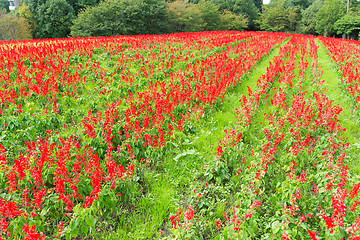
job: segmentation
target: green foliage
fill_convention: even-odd
[[[358,39],[360,31],[360,16],[358,16],[354,14],[349,14],[351,15],[345,15],[335,22],[334,26],[334,30],[336,30],[336,33],[339,34],[343,34],[347,35],[348,38]]]
[[[6,10],[2,9],[1,11],[0,9],[0,40],[14,40],[27,39],[31,39],[31,36],[29,26],[25,20],[24,18],[17,16],[13,14],[6,14]]]
[[[265,7],[263,12],[260,16],[259,20],[255,21],[259,24],[261,30],[273,32],[290,32],[294,31],[296,26],[297,20],[297,10],[289,7],[286,8],[285,4],[285,0],[279,0]]]
[[[21,10],[19,9],[21,13],[19,14],[21,15],[26,13],[25,12],[28,12],[23,5],[24,4],[26,5],[30,12],[25,14],[28,15],[25,18],[28,22],[31,21],[33,22],[30,25],[31,35],[32,33],[33,38],[40,38],[41,35],[39,34],[40,30],[39,25],[39,19],[40,17],[39,12],[39,8],[40,6],[45,4],[46,2],[46,0],[24,0],[20,6],[20,7],[24,9]]]
[[[72,21],[77,14],[88,6],[94,6],[98,4],[101,0],[67,0],[63,1],[57,6],[54,5],[51,0],[23,0],[18,8],[19,14],[24,17],[30,26],[33,37],[38,38],[45,38],[50,37],[55,34],[56,37],[65,37],[69,35],[69,28],[72,24]],[[60,31],[57,35],[56,33],[60,28]],[[47,14],[44,12],[46,7]],[[63,27],[58,26],[63,24]],[[53,27],[55,23],[56,27]],[[53,10],[48,9],[49,7]]]
[[[77,19],[74,20],[74,24],[71,28],[71,36],[76,37],[101,36],[110,36],[118,34],[121,35],[121,29],[119,21],[112,21],[112,19],[117,19],[116,12],[117,12],[114,6],[114,2],[106,1],[95,7],[88,7],[83,11],[79,13]],[[129,10],[132,6],[128,6]],[[130,23],[133,25],[135,23]]]
[[[258,17],[258,9],[256,5],[255,6],[255,2],[246,0],[212,0],[212,2],[220,6],[220,10],[227,10],[238,15],[242,15],[248,18],[250,28],[254,28],[254,22]]]
[[[255,0],[253,1],[255,5],[258,9],[261,9],[262,4],[262,0]]]
[[[315,0],[308,8],[303,11],[302,12],[302,18],[300,24],[300,33],[305,34],[309,34],[316,35],[317,33],[316,31],[317,15],[318,12],[322,6],[322,0]]]
[[[245,30],[248,26],[248,19],[244,16],[235,14],[225,9],[222,14],[220,14],[221,8],[217,5],[211,2],[202,1],[198,4],[192,4],[187,1],[183,0],[177,0],[167,4],[167,9],[169,13],[169,18],[168,22],[171,32],[188,32],[201,31],[224,30]]]
[[[224,30],[235,30],[239,31],[247,29],[249,20],[242,15],[237,15],[229,11],[225,10],[223,14],[221,16],[221,29]]]
[[[0,10],[5,9],[6,9],[6,12],[9,12],[9,1],[7,0],[0,0]]]
[[[78,15],[79,12],[84,9],[88,6],[95,6],[101,1],[99,0],[67,0],[68,3],[72,6],[74,10],[76,15]]]
[[[16,12],[23,18],[24,18],[28,25],[29,25],[31,34],[34,38],[36,32],[40,31],[39,30],[39,26],[35,18],[33,13],[31,12],[29,7],[23,2],[17,7]]]
[[[192,32],[201,31],[201,26],[202,28],[203,21],[200,15],[200,11],[195,4],[188,3],[184,0],[178,0],[167,4],[167,10],[169,14],[168,22],[171,32]]]
[[[147,33],[152,34],[158,34],[165,33],[168,31],[168,27],[166,24],[167,15],[166,6],[165,2],[161,0],[143,0],[143,13],[146,13],[143,17],[145,31],[141,33],[143,34]]]
[[[39,28],[40,28],[39,32],[36,36],[40,38],[63,38],[69,36],[70,32],[70,27],[75,16],[74,14],[74,10],[71,5],[66,2],[66,0],[48,0],[46,3],[40,6],[38,12]]]
[[[317,17],[316,32],[324,36],[333,36],[337,33],[334,27],[335,22],[340,19],[344,14],[345,16],[346,9],[346,5],[345,5],[343,0],[325,0],[322,7],[318,10]]]
[[[207,31],[211,31],[218,30],[220,22],[219,6],[210,2],[203,0],[201,0],[197,6],[200,11],[200,15],[203,20],[203,29],[201,30]]]
[[[94,7],[87,7],[84,11],[80,12],[71,29],[71,35],[75,37],[96,36],[134,35],[135,34],[159,34],[167,31],[166,21],[167,17],[165,2],[158,0],[107,0]]]
[[[39,12],[38,11],[40,6],[46,3],[46,0],[24,0],[24,3],[28,6],[30,10],[34,15],[35,19],[38,21],[39,16]]]
[[[351,0],[350,3],[350,10],[353,12],[360,12],[360,2],[357,0]]]
[[[302,10],[306,9],[311,5],[312,1],[313,0],[286,0],[286,6],[288,7],[302,9]]]

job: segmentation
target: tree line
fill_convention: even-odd
[[[338,37],[355,39],[359,39],[360,25],[360,5],[358,0],[273,0],[269,5],[264,8],[257,21],[261,30],[270,31],[290,32],[315,35],[321,35],[329,37]]]
[[[287,32],[358,39],[360,30],[360,5],[357,0],[273,0],[267,5],[263,5],[261,0],[126,0],[22,0],[15,11],[8,12],[8,0],[0,0],[0,40],[6,40],[36,38],[55,38],[101,36],[133,35],[140,34],[159,34],[179,32],[211,31],[222,30],[258,30],[276,32]]]

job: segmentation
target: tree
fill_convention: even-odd
[[[26,21],[30,28],[30,31],[33,38],[35,35],[39,30],[39,26],[35,18],[33,13],[32,13],[27,5],[23,2],[18,6],[17,11],[17,13]]]
[[[285,6],[293,8],[295,8],[303,10],[307,9],[312,3],[312,0],[286,0],[286,2]]]
[[[200,11],[200,15],[203,21],[203,30],[206,31],[212,31],[217,30],[219,29],[220,21],[219,6],[213,3],[203,0],[201,0],[197,5],[197,6]]]
[[[24,0],[24,3],[28,6],[30,10],[33,14],[35,19],[38,20],[38,15],[39,11],[38,11],[40,6],[46,3],[46,0]]]
[[[316,30],[317,18],[317,14],[320,9],[322,6],[322,0],[315,0],[308,8],[302,11],[302,16],[300,24],[300,32],[303,34],[308,34],[315,35],[317,34]]]
[[[347,38],[356,39],[360,38],[359,37],[360,29],[360,16],[357,15],[353,13],[352,13],[348,15],[345,15],[335,22],[334,26],[334,30],[336,30],[336,33],[339,34],[343,34],[343,37],[347,36]]]
[[[262,5],[263,1],[261,0],[255,0],[253,1],[255,5],[258,9],[259,11],[262,7]]]
[[[79,13],[78,18],[74,20],[74,24],[71,28],[71,35],[75,37],[96,36],[109,36],[124,35],[147,34],[160,34],[168,31],[167,20],[167,14],[165,2],[161,0],[106,0],[106,1],[99,3],[99,5],[87,8]]]
[[[44,4],[45,4],[46,0],[24,0],[23,2],[28,8],[30,10],[30,14],[26,14],[28,15],[32,15],[33,20],[34,18],[34,23],[30,25],[30,28],[32,35],[33,38],[38,38],[41,36],[39,32],[40,32],[39,25],[39,7]]]
[[[227,10],[238,15],[242,15],[248,18],[249,24],[249,26],[252,30],[255,27],[254,22],[258,17],[259,10],[258,9],[254,1],[244,0],[212,0],[212,2],[218,5],[220,10],[222,11]]]
[[[9,5],[10,5],[8,0],[0,0],[0,10],[5,9],[7,13],[8,11],[9,13]]]
[[[166,9],[166,5],[165,1],[161,0],[143,0],[144,3],[143,8],[143,17],[145,24],[145,32],[153,34],[160,34],[168,32],[168,27],[167,23],[168,13]]]
[[[225,10],[223,14],[220,16],[221,24],[221,30],[233,30],[242,31],[248,28],[248,19],[244,17],[246,16],[241,15],[237,15],[229,11]]]
[[[317,17],[316,32],[321,35],[328,36],[333,36],[336,34],[336,30],[334,29],[334,25],[336,21],[342,17],[346,12],[346,6],[344,1],[342,0],[325,0],[322,6],[319,10],[317,14]]]
[[[40,7],[50,1],[48,0],[22,0],[23,4],[25,4],[29,9],[33,16],[34,21],[35,19],[35,24],[31,24],[31,26],[35,25],[39,25],[40,20],[42,14],[43,13],[39,12]],[[80,11],[84,9],[88,6],[94,6],[98,4],[98,3],[103,0],[66,0],[67,3],[72,7],[75,14],[77,16]],[[32,32],[36,33],[40,31],[37,29],[32,28]],[[38,37],[42,34],[33,34],[37,37]]]
[[[88,6],[95,6],[101,1],[99,0],[67,0],[67,1],[73,8],[75,12],[75,15],[78,15],[79,12],[84,9]]]
[[[360,3],[360,1],[358,0],[344,0],[346,5],[347,10],[347,14],[353,14],[359,11]]]
[[[0,40],[14,40],[31,39],[31,35],[30,32],[29,27],[24,19],[20,17],[13,14],[6,14],[6,10],[2,9],[1,11],[0,9]]]
[[[279,0],[275,2],[272,2],[269,6],[265,6],[263,12],[260,16],[259,20],[255,21],[260,25],[261,30],[275,32],[289,32],[294,31],[296,26],[297,20],[297,10],[289,7],[285,8],[285,0]]]
[[[45,4],[41,5],[38,10],[39,30],[37,37],[42,38],[61,38],[68,37],[70,33],[70,27],[72,24],[72,20],[75,18],[74,11],[70,4],[67,3],[66,0],[48,0]]]
[[[350,0],[350,10],[352,13],[356,13],[359,14],[360,10],[360,1],[358,0]]]
[[[169,14],[169,25],[172,32],[184,32],[214,30],[243,30],[247,28],[248,24],[248,19],[244,16],[235,14],[225,9],[221,15],[219,7],[215,3],[201,1],[199,4],[192,4],[185,0],[176,0],[178,1],[169,2],[167,6]]]
[[[178,1],[171,2],[167,4],[167,8],[169,15],[168,19],[169,23],[170,31],[173,32],[192,32],[201,31],[203,23],[203,21],[200,15],[200,11],[195,4],[191,4],[184,0],[176,0]]]

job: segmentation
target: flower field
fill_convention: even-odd
[[[164,35],[125,36],[106,38],[60,39],[11,42],[0,42],[0,239],[354,239],[360,239],[360,170],[358,166],[360,145],[360,116],[358,106],[360,101],[359,74],[360,44],[356,41],[278,33],[252,32],[204,32]]]

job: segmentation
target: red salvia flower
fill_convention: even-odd
[[[311,239],[312,240],[317,240],[315,232],[311,231],[312,230],[307,230]]]

